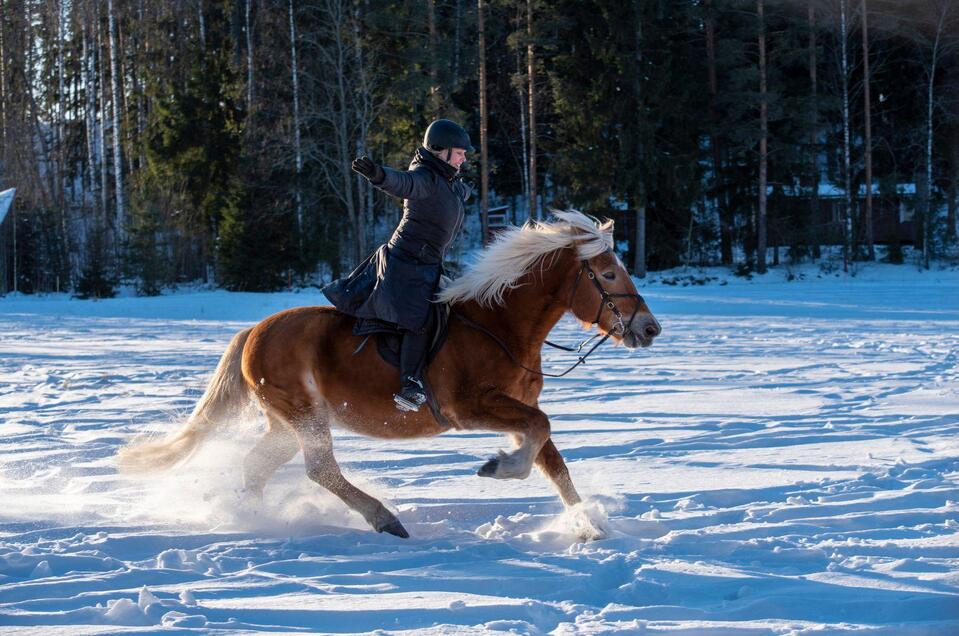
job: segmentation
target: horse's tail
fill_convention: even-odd
[[[245,329],[235,335],[223,354],[203,396],[199,400],[187,422],[182,429],[161,439],[139,442],[135,440],[118,451],[118,464],[121,471],[135,473],[155,472],[167,469],[187,459],[212,432],[229,417],[237,413],[246,403],[251,395],[241,372],[242,354],[251,329]]]

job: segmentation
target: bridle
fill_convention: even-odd
[[[604,310],[609,310],[616,317],[617,323],[612,331],[607,332],[585,355],[579,356],[577,362],[560,374],[546,373],[530,368],[521,363],[498,336],[485,327],[456,312],[452,313],[468,326],[489,336],[507,355],[516,365],[531,373],[546,377],[563,377],[585,362],[588,357],[618,329],[623,336],[629,329],[644,300],[640,294],[621,293],[611,294],[605,289],[586,259],[583,259],[570,293],[567,310],[572,310],[572,306],[578,286],[585,273],[587,279],[591,281],[601,295],[596,317],[589,325],[598,325]],[[624,315],[612,298],[635,298],[638,302],[628,322],[624,322]],[[566,351],[579,353],[589,343],[601,335],[595,334],[573,348],[556,344],[547,340],[543,341],[549,346]]]
[[[568,310],[572,310],[572,306],[579,283],[585,271],[587,279],[591,281],[600,293],[601,299],[597,312],[596,317],[590,324],[597,325],[605,308],[611,311],[618,321],[615,327],[619,329],[620,335],[624,335],[639,310],[640,303],[645,302],[640,294],[621,293],[611,294],[605,290],[598,278],[586,259],[582,259],[582,265],[572,287],[568,304]],[[634,298],[638,301],[628,323],[624,323],[623,314],[612,299],[621,297]]]

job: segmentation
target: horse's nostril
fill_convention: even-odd
[[[651,338],[658,336],[661,332],[661,328],[657,324],[653,323],[649,323],[645,326],[644,331],[645,335]]]

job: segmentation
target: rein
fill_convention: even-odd
[[[565,371],[561,373],[557,374],[542,372],[528,367],[520,362],[504,342],[497,336],[485,327],[473,321],[458,313],[452,314],[468,326],[489,336],[507,355],[513,363],[527,371],[545,377],[562,377],[568,374],[578,366],[586,362],[586,358],[610,337],[609,332],[584,355],[579,357],[578,361]],[[587,340],[577,349],[565,347],[546,342],[556,348],[571,351],[578,351],[590,341]]]
[[[607,292],[597,278],[588,261],[584,259],[570,293],[569,309],[571,309],[576,290],[584,272],[600,293],[601,298],[596,317],[590,325],[597,325],[604,309],[609,309],[617,319],[617,326],[622,334],[626,332],[627,326],[631,324],[639,308],[638,303],[628,323],[624,323],[622,313],[611,298],[628,297],[642,301],[641,295],[628,293],[614,294]],[[561,373],[556,374],[542,372],[528,367],[520,362],[505,343],[498,336],[482,325],[471,320],[457,312],[450,312],[456,317],[470,327],[490,337],[507,355],[513,363],[527,371],[542,376],[556,378],[565,376],[581,364],[585,364],[587,359],[597,348],[608,340],[612,333],[608,332],[570,367]],[[596,334],[580,343],[579,347],[573,348],[553,343],[548,340],[543,341],[550,346],[565,351],[580,353],[585,346],[600,335]]]

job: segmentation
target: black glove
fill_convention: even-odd
[[[360,174],[374,184],[380,184],[385,178],[385,172],[381,167],[365,156],[354,159],[352,163],[352,170]]]

